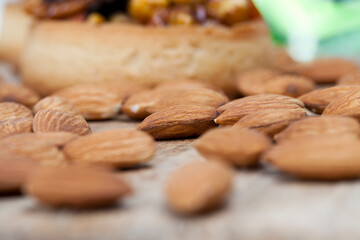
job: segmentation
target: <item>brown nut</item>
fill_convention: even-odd
[[[211,107],[200,105],[179,105],[172,107],[168,108],[161,111],[156,112],[144,119],[142,123],[140,123],[137,129],[148,133],[156,139],[175,139],[182,138],[195,137],[200,135],[205,132],[211,128],[216,127],[214,123],[214,119],[216,116],[216,110]]]
[[[16,102],[24,105],[28,107],[32,107],[35,103],[39,101],[40,99],[39,95],[31,89],[25,86],[21,85],[17,85],[4,83],[0,83],[0,102],[6,101],[9,102]]]
[[[153,157],[156,151],[155,141],[148,134],[135,130],[121,129],[119,130],[115,130],[102,132],[83,137],[78,138],[66,144],[63,151],[72,162],[80,163],[101,165],[119,168],[136,166],[148,162]]]
[[[85,208],[93,208],[104,207],[115,204],[121,198],[131,192],[130,186],[124,181],[113,173],[103,168],[91,168],[87,166],[74,166],[58,167],[44,166],[37,169],[30,175],[25,185],[25,192],[31,196],[46,204],[56,207]]]
[[[294,122],[307,116],[306,111],[300,107],[299,109],[281,110],[266,110],[253,113],[247,115],[240,119],[234,126],[242,129],[246,128],[256,130],[267,135],[271,137],[280,132],[288,126]]]
[[[83,117],[66,112],[61,111],[53,109],[43,109],[36,114],[33,120],[33,132],[70,132],[79,135],[85,135],[91,133],[91,128]]]
[[[314,90],[315,86],[313,82],[310,79],[303,77],[291,75],[281,75],[272,79],[266,83],[265,82],[264,89],[264,93],[268,93],[275,94],[284,95],[292,97],[298,97],[313,90]]]
[[[259,160],[260,156],[267,148],[271,146],[271,140],[265,135],[254,130],[231,128],[233,127],[227,127],[211,130],[203,135],[196,141],[194,146],[201,155],[210,160],[214,160],[232,164],[235,166],[242,167],[250,166],[256,164]]]
[[[4,103],[0,103],[0,121],[9,119],[14,118],[32,118],[33,116],[32,111],[23,105],[18,103],[8,102],[2,102]]]
[[[357,72],[354,72],[347,74],[342,77],[337,81],[337,85],[360,85],[360,72],[356,71]]]
[[[360,120],[360,91],[353,91],[344,94],[336,98],[332,101],[329,104],[325,109],[323,113],[324,116],[327,115],[349,116],[357,119]]]
[[[192,214],[211,210],[221,205],[225,201],[227,196],[228,196],[232,186],[232,173],[230,169],[224,165],[217,162],[192,162],[176,170],[170,177],[165,190],[169,206],[178,213],[183,214]]]
[[[333,116],[324,116],[320,117],[311,117],[305,118],[296,122],[292,124],[278,135],[275,135],[275,140],[279,143],[281,143],[289,140],[293,140],[303,138],[322,136],[340,136],[349,135],[349,137],[353,137],[355,139],[360,136],[360,124],[354,119],[349,117]]]
[[[360,86],[333,86],[335,87],[331,87],[312,91],[297,98],[304,102],[306,108],[315,113],[321,114],[329,103],[336,98],[345,93],[355,90],[360,90]]]
[[[55,96],[51,96],[44,98],[34,105],[33,110],[34,114],[35,114],[41,110],[46,109],[54,109],[59,110],[64,112],[68,112],[74,114],[78,114],[78,113],[73,104],[72,104],[66,99],[61,97]]]
[[[360,176],[360,140],[339,135],[341,136],[320,136],[309,138],[302,138],[297,140],[285,141],[285,142],[275,146],[266,153],[264,158],[282,171],[302,178],[306,178],[324,180],[336,180],[352,178]]]
[[[0,137],[3,137],[15,134],[23,133],[32,131],[32,125],[33,119],[31,118],[11,118],[9,119],[0,121]]]
[[[64,146],[66,143],[79,137],[78,135],[68,132],[45,132],[33,133],[28,132],[24,133],[20,133],[4,139],[0,140],[0,144],[5,143],[5,144],[9,142],[16,142],[17,145],[21,145],[21,144],[25,145],[33,142],[42,143],[53,146],[60,147]]]

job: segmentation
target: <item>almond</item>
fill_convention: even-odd
[[[70,132],[79,135],[85,135],[91,133],[90,127],[84,118],[80,116],[65,112],[53,109],[43,109],[36,114],[33,120],[33,128],[34,132]]]
[[[60,147],[64,146],[66,143],[79,137],[78,135],[68,132],[41,132],[39,133],[23,133],[17,134],[7,138],[0,140],[0,144],[5,143],[9,141],[16,141],[18,145],[19,144],[27,144],[33,142],[38,142],[36,143],[42,142],[49,145]]]
[[[11,102],[15,102],[31,107],[38,101],[40,100],[40,98],[38,94],[31,89],[25,86],[21,85],[17,85],[4,83],[0,83],[0,102],[4,101]]]
[[[64,148],[64,151],[68,158],[74,162],[81,163],[85,163],[102,165],[115,167],[119,168],[124,167],[132,167],[149,161],[154,156],[156,149],[154,140],[147,134],[136,130],[120,129],[122,130],[114,130],[97,133],[76,139],[66,144]]]
[[[218,108],[217,110],[220,114],[215,120],[216,123],[220,125],[232,125],[234,124],[243,117],[249,114],[265,110],[287,110],[300,109],[303,107],[303,103],[300,100],[286,96],[271,94],[264,94],[262,95],[258,95],[250,96],[232,101],[225,105]]]
[[[96,85],[91,84],[87,85],[83,84],[84,85],[76,85],[59,91],[53,94],[56,96],[64,98],[74,105],[76,109],[85,119],[92,120],[113,118],[119,113],[123,99],[124,98],[120,96],[115,92],[109,91],[109,87],[103,87]]]
[[[309,79],[304,77],[288,75],[281,75],[272,79],[264,85],[264,93],[269,93],[289,96],[292,97],[298,97],[313,90],[314,90],[315,86],[313,82]]]
[[[178,213],[183,214],[192,214],[211,210],[220,206],[226,199],[229,194],[232,187],[232,181],[233,175],[231,169],[230,169],[224,165],[217,162],[192,162],[176,170],[170,177],[167,184],[166,189],[167,202],[172,209]]]
[[[156,86],[155,90],[161,90],[184,89],[199,89],[197,88],[203,89],[205,88],[214,90],[219,91],[216,87],[207,83],[198,82],[196,81],[185,80],[181,81],[172,82],[174,81],[167,82],[164,82]]]
[[[323,58],[310,63],[299,63],[296,69],[297,73],[304,76],[314,80],[315,82],[320,83],[334,83],[340,78],[347,74],[359,70],[355,63],[345,59],[335,58]]]
[[[194,146],[201,155],[210,160],[216,160],[232,164],[238,167],[244,167],[256,164],[259,160],[260,156],[267,148],[271,146],[271,140],[265,135],[253,130],[232,128],[231,126],[222,128],[211,130],[204,134],[196,141]]]
[[[214,90],[210,89],[203,88],[183,89],[175,89],[171,89],[153,90],[148,92],[144,92],[136,95],[131,96],[125,103],[123,108],[123,112],[129,116],[135,118],[140,119],[149,115],[153,113],[176,105],[180,105],[195,104],[208,106],[216,108],[217,107],[228,102],[228,98],[223,94]]]
[[[355,119],[347,117],[335,116],[323,116],[321,117],[311,117],[305,118],[294,123],[287,128],[279,134],[275,136],[275,140],[281,143],[285,141],[303,138],[322,136],[341,136],[348,135],[353,137],[354,139],[360,137],[360,125]]]
[[[253,113],[247,115],[240,119],[234,126],[240,128],[246,128],[256,130],[265,134],[271,137],[280,132],[288,126],[294,122],[307,116],[306,111],[300,107],[299,109],[283,110],[266,110]]]
[[[337,81],[337,85],[360,85],[360,73],[358,70],[357,72],[353,72],[349,74],[345,75]]]
[[[345,93],[355,90],[360,90],[360,86],[336,86],[332,87],[316,90],[308,93],[298,98],[305,103],[306,108],[315,113],[321,114],[329,103],[337,97]]]
[[[50,96],[45,98],[44,98],[37,103],[33,108],[33,110],[34,114],[35,114],[41,110],[46,109],[54,109],[59,110],[64,112],[68,112],[74,114],[78,114],[78,113],[73,104],[71,104],[67,99],[60,97],[54,96]]]
[[[305,178],[327,180],[335,180],[353,178],[360,176],[360,141],[357,139],[355,140],[346,136],[316,136],[318,137],[304,138],[288,141],[275,146],[265,154],[265,160],[271,163],[284,172],[300,177]]]
[[[9,119],[0,121],[0,137],[3,137],[8,136],[13,134],[17,134],[21,133],[30,132],[32,131],[32,123],[33,119],[31,118],[11,118]]]
[[[262,94],[266,92],[265,91],[264,85],[272,79],[279,75],[281,73],[279,72],[271,69],[261,68],[262,69],[257,69],[245,72],[237,78],[236,83],[238,91],[243,95],[247,96],[252,95]]]
[[[0,121],[12,118],[33,118],[32,111],[23,105],[21,104],[10,102],[2,102],[4,103],[0,103]]]
[[[323,113],[323,115],[332,115],[347,116],[356,118],[360,121],[360,92],[358,89],[357,91],[349,92],[342,95],[334,99],[325,109]]]
[[[127,83],[126,83],[118,81],[114,82],[109,82],[94,84],[92,84],[101,88],[105,88],[109,91],[118,95],[122,100],[122,102],[127,98],[132,95],[135,94],[142,92],[148,89],[148,88],[145,87],[137,84]]]
[[[143,120],[137,128],[139,130],[144,131],[148,133],[156,139],[173,139],[180,138],[195,137],[200,135],[209,129],[215,127],[214,120],[216,116],[216,110],[212,107],[200,105],[179,105],[177,106],[171,107],[161,111],[154,113]]]
[[[274,66],[275,68],[282,72],[289,73],[295,73],[298,66],[298,63],[292,59],[286,51],[281,50],[277,52],[276,53],[274,56],[274,62],[273,60]]]
[[[104,207],[115,204],[121,198],[131,192],[131,188],[125,181],[118,177],[113,173],[105,169],[99,168],[93,168],[82,166],[72,166],[60,167],[44,166],[38,168],[31,174],[26,182],[25,187],[26,193],[42,202],[51,206],[57,207],[86,208]]]
[[[23,156],[14,155],[7,153],[9,152],[4,152],[0,151],[0,194],[8,193],[12,193],[19,192],[22,186],[31,172],[36,168],[38,164],[30,159]]]

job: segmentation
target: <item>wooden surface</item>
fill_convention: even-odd
[[[91,240],[95,239],[108,240],[112,239],[131,240],[225,240],[230,239],[264,240],[300,239],[333,240],[360,239],[360,187],[359,181],[330,182],[319,182],[303,181],[285,176],[268,166],[251,169],[235,169],[236,175],[233,192],[226,206],[216,212],[196,217],[180,217],[171,212],[166,206],[163,194],[166,179],[173,170],[190,161],[203,161],[192,147],[192,140],[162,141],[157,143],[158,150],[156,156],[147,166],[120,172],[134,187],[134,194],[123,201],[113,208],[91,211],[75,211],[63,209],[54,209],[41,205],[31,198],[22,196],[0,197],[0,240],[24,239],[39,240]],[[123,116],[116,120],[90,123],[94,132],[120,128],[135,128],[138,123],[129,120]],[[0,67],[0,74],[6,73],[8,81],[13,78],[4,67]]]

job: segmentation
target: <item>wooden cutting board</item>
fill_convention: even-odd
[[[20,239],[39,240],[108,240],[112,239],[131,240],[224,240],[229,239],[264,240],[301,239],[332,240],[360,239],[360,228],[358,227],[360,218],[360,184],[359,180],[338,182],[318,182],[304,181],[288,177],[267,166],[250,169],[235,169],[236,175],[233,192],[226,205],[218,211],[197,217],[183,217],[175,215],[166,207],[163,192],[169,173],[190,161],[204,161],[192,147],[192,140],[157,142],[157,153],[154,159],[146,166],[120,172],[134,187],[134,194],[113,208],[91,211],[75,211],[63,209],[54,209],[41,205],[29,197],[20,196],[0,197],[0,240],[16,240]],[[139,124],[122,116],[114,121],[90,122],[93,132],[122,128],[134,128]],[[15,77],[4,66],[0,66],[0,74],[5,74],[8,81],[15,81]]]

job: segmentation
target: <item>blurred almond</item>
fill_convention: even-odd
[[[300,107],[299,109],[281,110],[266,110],[253,113],[247,115],[240,119],[234,126],[240,128],[246,128],[256,130],[267,135],[271,137],[280,132],[288,126],[294,122],[307,116],[306,111]]]
[[[78,113],[73,104],[72,104],[66,99],[61,97],[53,96],[49,96],[39,101],[33,108],[33,110],[34,114],[35,114],[41,110],[46,109],[54,109],[59,110],[64,112],[68,112],[74,114],[78,114]]]
[[[182,89],[203,89],[205,88],[214,90],[218,91],[222,91],[220,90],[214,86],[207,83],[200,82],[187,80],[182,80],[184,81],[168,82],[164,82],[160,84],[155,87],[155,90],[159,91],[163,90]]]
[[[18,145],[19,144],[24,143],[22,144],[27,144],[33,142],[41,143],[39,142],[41,142],[45,144],[54,146],[61,147],[66,144],[66,143],[79,137],[78,135],[68,132],[47,132],[31,133],[27,132],[29,133],[20,133],[4,139],[0,141],[0,145],[2,143],[6,143],[9,141],[16,141]]]
[[[36,169],[29,177],[25,185],[25,192],[29,195],[37,199],[41,202],[56,207],[85,208],[91,208],[104,207],[116,204],[118,200],[131,192],[130,186],[123,180],[110,171],[100,168],[93,168],[82,166],[74,166],[58,167],[44,166]]]
[[[33,128],[34,132],[70,132],[79,135],[85,135],[91,133],[90,127],[86,121],[83,117],[66,112],[61,111],[53,109],[43,109],[36,114],[33,120]]]
[[[357,72],[353,72],[349,74],[345,75],[338,80],[337,84],[340,85],[360,85],[360,73],[358,70]]]
[[[343,94],[354,90],[359,90],[360,92],[360,86],[335,86],[333,87],[325,88],[323,89],[315,90],[299,97],[299,99],[305,103],[306,108],[315,113],[321,114],[329,103],[337,97]]]
[[[267,148],[271,146],[271,140],[265,135],[254,130],[231,128],[233,127],[225,127],[212,130],[209,131],[200,137],[195,143],[195,147],[199,153],[209,160],[215,160],[232,164],[235,166],[242,167],[250,166],[256,164],[259,160],[260,156]]]
[[[21,104],[10,102],[2,102],[4,103],[0,103],[0,121],[5,120],[12,118],[32,118],[33,116],[32,111],[23,105]]]
[[[119,130],[114,130],[97,133],[76,139],[66,144],[64,148],[65,153],[71,161],[78,163],[92,164],[110,166],[119,168],[124,167],[131,167],[148,162],[154,155],[156,151],[155,142],[148,134],[135,130],[121,129]]]
[[[355,139],[360,136],[360,124],[354,119],[349,117],[333,116],[323,116],[321,117],[311,117],[305,118],[294,123],[287,128],[279,134],[275,136],[275,140],[280,143],[285,141],[297,139],[310,137],[325,136],[342,136],[347,135]]]
[[[35,92],[31,89],[25,86],[5,83],[0,83],[0,102],[5,102],[3,101],[10,102],[16,102],[22,104],[26,106],[31,107],[37,102],[40,100],[40,96]]]
[[[322,58],[324,59],[319,59],[309,63],[298,64],[296,71],[301,75],[309,78],[313,80],[318,83],[335,83],[337,80],[345,75],[358,70],[358,68],[356,64],[348,60],[339,58]]]
[[[137,129],[148,133],[156,139],[175,139],[180,138],[195,137],[200,135],[209,129],[215,127],[214,120],[216,116],[216,110],[212,107],[200,105],[180,105],[172,107],[154,113],[143,120],[139,125]]]
[[[265,94],[261,95],[256,95],[243,98],[232,101],[225,105],[218,108],[217,110],[220,114],[215,120],[216,123],[220,125],[233,125],[242,118],[247,115],[253,113],[265,110],[287,110],[302,109],[303,104],[300,100],[286,96],[271,94]]]
[[[356,119],[360,120],[360,90],[356,90],[358,91],[349,92],[342,95],[336,98],[332,101],[329,104],[325,109],[323,113],[324,116],[329,115],[347,116],[356,118]]]
[[[295,140],[285,141],[285,142],[275,146],[266,153],[264,158],[282,171],[299,177],[306,178],[324,180],[338,180],[359,177],[360,175],[360,140],[351,138],[347,136],[326,136],[320,136],[308,138],[302,138]]]
[[[33,119],[31,118],[11,118],[9,119],[0,121],[0,137],[3,137],[8,136],[13,134],[17,134],[21,133],[30,132],[32,131],[32,123]]]
[[[315,86],[311,79],[299,76],[287,75],[281,75],[272,79],[264,85],[264,93],[268,93],[275,94],[284,95],[292,97],[298,97],[313,90],[314,90]]]
[[[101,86],[92,84],[84,85],[76,85],[59,91],[53,94],[55,96],[61,97],[66,99],[75,106],[76,110],[86,119],[91,120],[103,119],[107,119],[115,117],[119,112],[121,108],[123,97],[113,91],[109,91],[109,87]]]
[[[232,187],[232,183],[233,175],[231,169],[230,169],[224,165],[217,162],[192,162],[176,170],[170,177],[165,190],[168,204],[175,211],[181,214],[191,214],[198,213],[214,209],[220,206],[225,201],[229,194]]]

